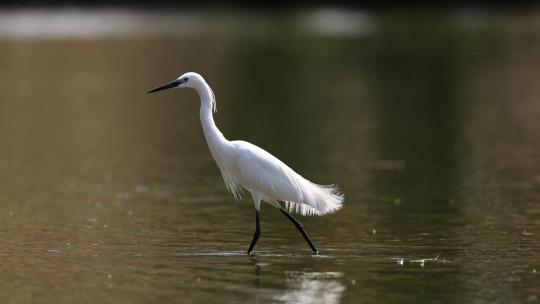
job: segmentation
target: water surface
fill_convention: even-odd
[[[10,303],[108,302],[113,303],[221,302],[274,303],[449,303],[514,303],[539,301],[540,139],[537,134],[540,106],[537,85],[540,80],[538,12],[439,12],[335,13],[324,11],[319,14],[282,13],[264,14],[257,31],[244,31],[235,23],[221,31],[209,26],[191,33],[164,31],[162,23],[140,37],[124,30],[101,36],[77,38],[79,34],[39,36],[2,34],[0,42],[0,140],[0,238],[0,297]],[[217,124],[229,139],[244,139],[263,147],[311,180],[321,183],[337,183],[346,196],[345,208],[332,216],[299,218],[322,253],[313,257],[302,238],[281,214],[266,204],[262,210],[262,235],[253,257],[244,255],[254,230],[254,211],[249,196],[237,203],[229,196],[203,139],[198,118],[198,100],[194,92],[177,90],[149,96],[145,91],[188,70],[201,72],[213,87],[218,100]],[[331,32],[317,26],[321,20],[335,20]],[[142,25],[162,19],[143,14]],[[232,22],[223,12],[221,23]]]

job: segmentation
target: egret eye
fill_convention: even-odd
[[[186,83],[188,80],[188,78],[186,77],[183,79]]]

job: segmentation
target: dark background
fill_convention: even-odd
[[[352,7],[361,8],[387,9],[398,8],[408,9],[412,7],[437,9],[461,7],[488,7],[502,9],[514,7],[521,8],[530,8],[539,6],[537,1],[518,0],[516,1],[484,1],[480,0],[472,1],[424,1],[420,0],[412,1],[394,1],[390,0],[374,1],[176,1],[166,0],[144,1],[117,0],[111,1],[77,1],[55,0],[27,0],[21,1],[9,0],[0,2],[0,6],[85,6],[89,7],[119,5],[128,5],[152,8],[153,7],[221,7],[241,9],[244,8],[255,8],[276,9],[309,7],[311,6],[344,5]]]

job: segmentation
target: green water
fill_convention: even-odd
[[[377,30],[365,36],[329,36],[286,29],[295,18],[281,14],[268,18],[275,31],[245,35],[210,33],[177,37],[0,40],[0,240],[0,297],[4,303],[209,303],[535,303],[540,295],[540,204],[540,139],[538,135],[540,66],[538,12],[484,13],[482,26],[463,26],[464,21],[451,14],[427,12],[403,13],[376,13]],[[218,98],[216,122],[228,139],[243,139],[263,147],[309,179],[322,184],[337,183],[346,198],[342,211],[325,217],[298,217],[322,253],[315,257],[292,225],[270,205],[262,206],[262,235],[252,258],[244,255],[255,227],[253,205],[248,196],[238,203],[228,194],[205,143],[198,119],[198,101],[195,92],[177,89],[150,96],[144,92],[189,70],[204,74]]]

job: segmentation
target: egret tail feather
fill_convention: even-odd
[[[307,216],[329,214],[335,212],[341,208],[343,204],[344,198],[343,194],[340,193],[336,185],[320,185],[309,182],[310,184],[311,191],[309,191],[311,195],[301,202],[289,201],[285,201],[285,208],[290,212],[292,212]]]

